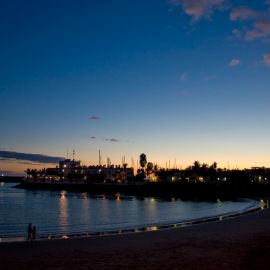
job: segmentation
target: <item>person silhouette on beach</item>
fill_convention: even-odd
[[[32,240],[31,238],[32,242],[34,240],[36,240],[36,226],[33,226],[32,231]]]
[[[32,227],[32,223],[30,223],[28,224],[27,233],[27,241],[33,240],[32,239],[32,234],[33,228]]]

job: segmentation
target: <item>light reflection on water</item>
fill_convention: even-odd
[[[66,197],[66,191],[62,191],[59,198],[59,224],[63,224],[65,227],[68,223],[68,199]]]
[[[78,233],[83,232],[89,232],[126,229],[138,227],[147,226],[155,230],[156,226],[161,224],[176,223],[191,220],[243,211],[252,208],[258,207],[258,202],[250,200],[246,200],[234,202],[219,202],[215,203],[182,201],[177,199],[163,200],[155,198],[140,198],[129,196],[123,196],[119,194],[113,195],[95,195],[84,192],[80,193],[61,191],[34,191],[11,188],[14,184],[6,184],[0,185],[0,237],[7,236],[22,236],[26,234],[27,223],[31,222],[36,225],[39,235],[61,235]]]

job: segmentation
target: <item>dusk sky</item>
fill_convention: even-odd
[[[219,167],[232,167],[270,166],[269,118],[270,114],[270,1],[262,0],[239,1],[211,0],[150,0],[146,1],[116,0],[63,1],[41,0],[1,1],[0,10],[0,125],[0,173],[18,174],[28,167],[44,167],[49,165],[39,159],[24,159],[15,155],[4,156],[8,152],[39,154],[54,157],[66,157],[69,148],[69,158],[74,148],[76,152],[75,159],[80,159],[84,165],[98,164],[98,149],[101,149],[103,164],[108,156],[114,164],[120,163],[123,155],[130,167],[132,157],[135,163],[142,151],[147,155],[148,160],[163,166],[170,160],[171,166],[176,162],[178,167],[185,167],[197,160],[210,164],[216,161]]]

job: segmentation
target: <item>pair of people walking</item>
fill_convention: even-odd
[[[28,224],[27,233],[27,241],[31,241],[36,240],[36,226],[33,226],[32,223],[30,223]]]

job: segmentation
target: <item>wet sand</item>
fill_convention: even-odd
[[[80,238],[57,240],[38,241],[33,243],[22,242],[18,243],[0,243],[0,264],[2,270],[17,269],[66,269],[142,269],[212,269],[244,269],[270,269],[270,209],[262,211],[218,222],[197,225],[181,228],[158,231],[106,236],[94,236],[86,238]]]

